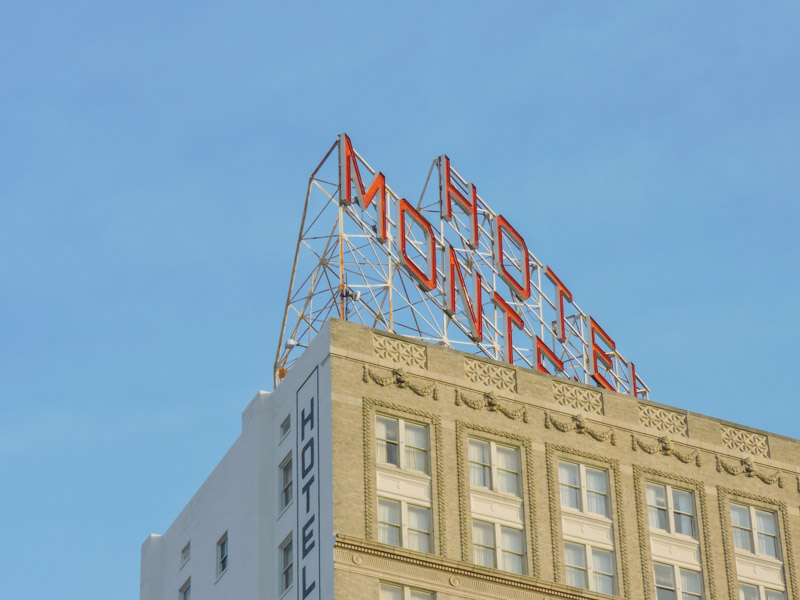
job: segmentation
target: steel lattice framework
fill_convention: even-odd
[[[443,155],[433,160],[417,203],[413,205],[392,190],[383,174],[373,169],[353,147],[347,135],[339,135],[309,179],[274,369],[276,385],[326,320],[335,316],[387,331],[508,362],[647,399],[650,392],[630,361],[625,360],[604,330],[572,301],[572,295],[551,269],[529,252],[523,239],[503,216],[495,213]]]

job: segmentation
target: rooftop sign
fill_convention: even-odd
[[[514,219],[494,212],[478,194],[476,186],[458,173],[446,154],[435,158],[419,199],[413,203],[393,191],[385,174],[374,170],[354,148],[349,136],[341,133],[310,177],[274,369],[276,384],[298,356],[297,347],[307,344],[330,316],[420,339],[646,399],[650,393],[631,361],[625,359],[598,320],[579,309],[570,290],[551,267],[541,262],[530,252],[522,229],[514,225]]]

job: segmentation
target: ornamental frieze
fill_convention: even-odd
[[[554,428],[558,431],[564,433],[573,431],[578,434],[583,435],[587,435],[599,442],[610,441],[611,445],[616,445],[616,436],[614,430],[610,428],[602,431],[591,427],[586,420],[583,415],[576,415],[567,421],[561,421],[554,418],[547,412],[545,412],[545,427],[549,429]]]
[[[463,404],[474,410],[481,410],[485,409],[489,412],[498,412],[510,419],[516,420],[521,418],[523,422],[528,423],[528,414],[527,409],[523,406],[516,408],[510,408],[510,403],[506,401],[501,401],[491,392],[485,393],[479,397],[470,397],[456,389],[455,392],[455,404],[459,406]]]
[[[379,375],[367,366],[363,365],[363,381],[366,383],[372,382],[382,387],[392,386],[401,389],[409,389],[417,395],[423,397],[432,397],[434,401],[439,399],[438,390],[436,384],[430,384],[426,385],[413,382],[402,368],[392,370],[390,374],[383,376]]]
[[[716,458],[716,468],[718,472],[725,472],[733,476],[743,475],[749,478],[757,478],[767,485],[771,485],[777,482],[779,489],[784,487],[781,471],[777,470],[769,475],[756,466],[750,457],[740,459],[739,464],[728,464],[718,456]]]
[[[640,439],[634,434],[632,434],[632,448],[634,451],[641,450],[648,454],[660,454],[666,456],[672,456],[684,464],[694,463],[697,467],[701,467],[701,461],[699,453],[697,450],[690,452],[681,452],[670,439],[668,436],[662,436],[658,438],[655,444],[648,444]]]

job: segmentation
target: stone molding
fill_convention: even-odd
[[[677,435],[683,437],[688,437],[688,427],[687,418],[685,414],[672,411],[653,406],[639,403],[638,407],[639,419],[640,424],[645,427],[657,430],[665,433]]]
[[[514,369],[493,364],[478,360],[468,358],[464,358],[464,374],[467,380],[471,382],[481,384],[488,387],[493,387],[501,391],[516,391],[517,384],[516,379],[516,373]]]
[[[672,456],[684,464],[694,463],[697,467],[701,467],[701,460],[699,452],[696,449],[691,452],[686,453],[679,451],[668,436],[662,436],[658,438],[655,444],[648,444],[634,434],[632,434],[632,447],[633,451],[641,450],[650,455],[659,453],[665,456]]]
[[[745,453],[754,456],[766,458],[770,458],[770,452],[767,436],[721,424],[722,437],[723,445],[727,448]]]
[[[781,547],[783,551],[784,576],[787,581],[786,586],[789,598],[800,598],[800,587],[797,580],[793,550],[791,543],[788,508],[785,502],[776,500],[770,497],[753,494],[721,486],[717,488],[722,531],[725,564],[730,600],[738,600],[735,554],[731,532],[732,528],[730,520],[730,505],[731,499],[743,501],[749,504],[757,503],[762,508],[776,511],[778,515]]]
[[[399,389],[409,389],[417,395],[423,397],[431,396],[435,400],[439,400],[438,389],[435,383],[425,385],[421,385],[412,381],[406,374],[402,368],[397,369],[393,369],[389,375],[380,376],[366,365],[363,365],[363,381],[366,383],[372,382],[382,387],[393,386]]]
[[[730,465],[718,456],[716,458],[716,468],[717,472],[725,472],[733,476],[744,475],[749,478],[755,477],[767,485],[771,485],[777,482],[779,489],[784,487],[782,475],[780,470],[776,470],[773,474],[768,475],[752,462],[750,457],[740,459],[739,464]]]
[[[401,415],[413,415],[430,421],[433,439],[431,446],[436,455],[431,462],[432,491],[436,493],[435,503],[437,514],[438,543],[434,553],[442,556],[446,555],[446,535],[443,449],[441,419],[438,415],[365,396],[362,398],[363,408],[362,415],[365,499],[365,537],[370,540],[376,540],[375,526],[377,507],[376,461],[374,453],[375,439],[374,431],[375,407],[385,408]],[[434,506],[434,499],[432,499],[432,510]],[[435,463],[435,472],[432,471]]]
[[[610,428],[603,431],[590,427],[583,415],[573,415],[569,421],[560,421],[556,419],[546,411],[544,424],[547,429],[554,428],[558,431],[564,433],[573,431],[581,435],[587,435],[597,441],[601,442],[610,441],[611,445],[616,445],[616,436],[614,430]]]
[[[698,518],[700,525],[698,531],[704,582],[704,589],[708,591],[707,598],[716,599],[716,582],[713,575],[713,563],[710,556],[711,552],[707,545],[710,535],[710,526],[705,489],[705,485],[703,481],[681,476],[673,473],[652,469],[638,465],[633,465],[635,499],[640,551],[644,581],[645,600],[654,600],[655,596],[654,584],[650,575],[652,571],[652,560],[649,537],[649,526],[647,516],[647,508],[644,490],[647,476],[658,478],[657,483],[666,483],[671,485],[675,482],[692,487],[696,496],[700,514]]]
[[[390,337],[376,334],[373,334],[373,353],[376,357],[387,360],[410,367],[415,367],[423,369],[427,369],[427,350],[425,346],[415,344]]]
[[[461,555],[463,561],[472,563],[471,543],[472,539],[471,526],[470,488],[468,475],[469,469],[468,458],[465,453],[468,432],[478,432],[487,434],[502,440],[514,440],[518,446],[524,449],[524,484],[523,509],[527,532],[527,567],[531,576],[536,577],[541,573],[541,560],[537,545],[536,506],[534,492],[535,475],[533,465],[533,453],[531,440],[526,437],[487,427],[456,420],[456,437],[457,473],[459,500],[461,544]]]
[[[472,409],[480,411],[485,408],[489,412],[498,412],[510,419],[516,420],[521,418],[523,422],[528,423],[529,418],[526,406],[520,406],[516,408],[509,408],[508,401],[502,401],[497,398],[493,392],[488,392],[477,398],[472,398],[457,389],[455,391],[455,403],[457,407],[463,404]]]
[[[600,415],[604,415],[604,406],[602,393],[577,386],[552,380],[552,390],[554,401],[558,404],[584,412]]]
[[[613,524],[613,530],[615,534],[614,546],[620,580],[619,596],[631,599],[631,581],[624,515],[625,516],[620,469],[618,460],[570,447],[546,443],[547,484],[550,509],[552,554],[555,580],[560,582],[564,576],[562,544],[563,539],[559,481],[557,473],[557,458],[573,458],[589,460],[608,469],[613,487],[610,496],[612,504],[616,509]]]

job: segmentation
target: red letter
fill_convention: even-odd
[[[379,192],[377,208],[379,227],[376,237],[382,242],[387,241],[386,192],[385,176],[378,171],[368,190],[365,189],[358,166],[356,157],[349,137],[344,133],[340,135],[339,146],[340,186],[341,184],[340,201],[348,205],[352,204],[352,182],[354,173],[356,182],[356,198],[361,209],[365,211],[373,201],[375,195]]]
[[[449,267],[446,290],[447,295],[446,312],[452,317],[456,311],[456,291],[460,295],[463,306],[468,314],[471,337],[475,342],[482,341],[482,322],[483,318],[481,277],[476,268],[473,277],[475,302],[473,303],[467,290],[460,264],[457,259],[455,251],[448,243]]]
[[[421,285],[430,290],[435,290],[437,278],[436,261],[436,242],[431,224],[405,199],[401,199],[398,204],[397,215],[397,225],[398,233],[396,241],[401,263],[417,281]],[[406,250],[407,233],[406,214],[410,215],[411,219],[426,231],[426,240],[428,245],[427,266],[427,274],[408,257]]]
[[[449,222],[452,218],[452,200],[455,199],[458,204],[465,210],[470,217],[471,239],[467,240],[467,244],[473,248],[477,248],[479,244],[478,213],[478,206],[476,189],[474,185],[470,183],[468,187],[471,200],[469,200],[452,184],[451,177],[450,159],[445,155],[440,156],[440,202],[442,209],[442,217]]]
[[[557,368],[558,372],[563,372],[564,368],[563,363],[547,345],[536,335],[536,351],[537,371],[544,373],[551,374],[544,365],[541,359],[546,358]]]
[[[559,317],[557,324],[557,336],[560,341],[565,341],[566,337],[565,321],[564,316],[564,297],[571,303],[573,299],[571,293],[555,274],[548,265],[546,268],[546,275],[556,287],[556,307]]]
[[[591,372],[592,377],[598,385],[609,390],[616,390],[598,371],[598,360],[604,364],[607,369],[611,370],[613,366],[612,357],[607,354],[597,343],[595,339],[595,334],[598,334],[611,350],[615,350],[615,344],[605,331],[598,325],[592,317],[589,317],[590,321],[591,341],[591,346],[592,358],[590,362]]]
[[[493,301],[505,314],[505,330],[504,334],[506,350],[505,349],[506,360],[509,364],[513,364],[513,341],[512,337],[513,325],[524,330],[524,324],[522,319],[518,313],[495,291]]]
[[[495,264],[502,278],[512,289],[519,298],[523,300],[529,298],[531,294],[530,289],[530,272],[529,257],[526,245],[524,240],[501,214],[496,217],[495,234]],[[522,264],[520,270],[524,278],[524,286],[518,282],[509,274],[504,265],[503,234],[504,229],[510,237],[514,241],[521,253]]]

